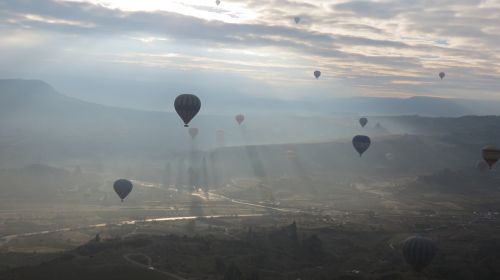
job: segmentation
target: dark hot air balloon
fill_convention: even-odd
[[[321,77],[321,72],[319,70],[315,70],[317,71],[314,71],[314,77],[317,79],[319,79],[320,75]]]
[[[433,259],[437,252],[437,248],[434,243],[434,242],[429,239],[419,236],[412,236],[405,240],[403,244],[403,255],[406,261],[416,272],[420,272],[422,270],[431,263]]]
[[[245,119],[244,115],[240,114],[237,114],[235,118],[239,125],[243,124],[242,123]]]
[[[198,134],[199,132],[199,130],[200,129],[196,128],[191,127],[190,129],[189,127],[189,134],[193,140]]]
[[[297,25],[300,21],[302,19],[299,17],[295,17],[294,20]]]
[[[368,119],[365,117],[361,118],[360,117],[359,122],[362,127],[365,127],[368,122]]]
[[[188,127],[189,122],[194,118],[199,111],[201,107],[201,103],[200,99],[196,96],[191,94],[182,94],[176,97],[174,104],[175,109],[178,114],[183,121],[185,125],[183,126]]]
[[[120,179],[116,181],[115,181],[113,185],[113,187],[115,191],[120,198],[123,203],[124,198],[126,198],[131,191],[133,187],[132,183],[129,180],[125,179]]]
[[[496,147],[489,145],[491,146],[487,146],[482,149],[482,156],[484,160],[488,164],[490,169],[491,169],[496,162],[500,159],[500,149],[497,149]]]
[[[439,76],[441,80],[447,75],[443,72],[440,72],[439,75]]]
[[[362,135],[357,135],[352,139],[352,143],[357,152],[360,154],[360,158],[364,152],[368,149],[371,143],[370,137]]]
[[[220,0],[216,0],[216,5],[219,6],[221,2]]]

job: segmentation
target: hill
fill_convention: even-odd
[[[135,163],[146,165],[146,161],[152,165],[161,166],[180,155],[184,156],[194,149],[208,150],[234,146],[256,145],[266,149],[284,150],[292,143],[306,143],[300,149],[303,154],[317,153],[314,159],[325,157],[317,163],[324,165],[330,150],[331,158],[342,158],[341,154],[352,152],[349,142],[352,136],[358,134],[367,134],[382,144],[383,136],[413,134],[432,136],[426,144],[420,147],[430,152],[443,151],[431,141],[455,147],[453,153],[466,153],[468,158],[472,158],[483,145],[494,144],[496,139],[500,139],[500,117],[484,117],[436,118],[413,116],[385,116],[370,117],[368,126],[362,130],[357,122],[358,116],[345,115],[314,117],[275,114],[259,115],[247,115],[247,119],[242,126],[238,126],[231,115],[207,115],[202,110],[191,125],[200,128],[200,133],[195,141],[191,140],[175,113],[143,111],[105,106],[82,101],[61,94],[44,82],[29,80],[0,80],[0,167],[22,166],[34,163],[89,165],[98,171],[104,168],[126,169]],[[373,149],[367,154],[368,162],[376,153],[378,160],[392,149],[375,151],[380,144],[374,143]],[[412,153],[406,154],[402,151],[394,151],[401,154],[400,158],[419,157],[425,162],[421,153],[414,149]],[[417,99],[424,104],[435,103],[435,109],[446,103],[443,99],[436,103],[430,99]],[[214,131],[218,128],[226,129],[224,139],[217,139]],[[401,107],[395,103],[385,102],[387,110]],[[412,149],[412,145],[404,146],[400,149]],[[344,144],[326,144],[340,141]],[[364,97],[362,104],[369,104]],[[374,98],[375,103],[383,101]],[[274,144],[282,145],[275,149]],[[459,158],[451,155],[450,159]],[[396,146],[399,141],[393,141]],[[434,158],[429,154],[429,160]]]

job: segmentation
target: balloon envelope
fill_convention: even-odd
[[[362,156],[362,155],[369,147],[371,143],[370,137],[362,135],[357,135],[352,139],[352,143],[357,152]]]
[[[359,122],[362,127],[365,127],[368,122],[368,119],[364,117],[362,118],[361,119],[360,117]]]
[[[219,6],[221,2],[220,0],[216,0],[216,5]]]
[[[439,76],[441,80],[447,75],[443,72],[440,72],[439,75]]]
[[[297,25],[300,21],[301,20],[300,17],[295,17],[294,20],[296,24],[297,22]]]
[[[200,99],[196,96],[191,94],[181,94],[175,99],[174,106],[176,111],[185,124],[184,127],[188,127],[189,122],[194,118],[199,111],[201,107],[201,103]]]
[[[198,134],[199,132],[199,130],[200,129],[196,128],[191,127],[190,129],[189,127],[189,134],[193,140]]]
[[[235,117],[235,118],[238,123],[238,124],[242,125],[241,124],[245,119],[244,115],[240,114]]]
[[[407,263],[412,266],[415,271],[419,272],[432,262],[433,259],[437,252],[437,248],[434,243],[434,242],[429,239],[419,236],[412,236],[405,240],[403,246],[403,255]]]
[[[317,79],[321,76],[321,72],[317,70],[315,71],[314,72],[314,77]]]
[[[113,185],[113,187],[115,191],[120,198],[123,203],[123,199],[126,198],[131,191],[133,187],[132,183],[129,180],[125,179],[120,179],[116,181],[115,181]]]
[[[500,159],[500,150],[493,146],[487,146],[482,149],[482,156],[484,160],[489,166],[490,170],[496,162]]]

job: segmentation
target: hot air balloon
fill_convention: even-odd
[[[219,138],[223,138],[223,137],[225,133],[224,129],[216,129],[216,136]]]
[[[182,94],[176,97],[174,104],[175,109],[178,114],[183,121],[185,125],[183,126],[188,127],[189,122],[194,118],[199,111],[201,107],[201,103],[200,99],[196,96],[191,94]]]
[[[488,164],[487,162],[483,160],[479,160],[476,164],[477,169],[481,172],[484,172],[488,170],[489,168]]]
[[[437,248],[434,243],[434,242],[429,239],[419,236],[412,236],[405,240],[403,246],[403,255],[407,263],[412,266],[415,271],[419,272],[431,263],[433,259],[437,252]]]
[[[439,75],[439,76],[441,80],[447,75],[443,72],[440,72]]]
[[[295,151],[291,150],[287,150],[286,155],[288,160],[295,160],[297,157],[297,155]]]
[[[235,118],[239,125],[243,124],[242,123],[245,119],[244,115],[240,114],[237,114]]]
[[[301,18],[297,16],[297,17],[294,18],[295,23],[298,24],[300,22]]]
[[[361,118],[360,117],[359,122],[362,127],[365,127],[368,122],[368,119],[365,117]]]
[[[193,140],[198,134],[199,132],[199,130],[200,129],[196,128],[191,127],[190,129],[189,127],[189,134]]]
[[[314,77],[317,79],[319,79],[320,75],[321,77],[321,72],[319,70],[315,70],[317,71],[314,71]]]
[[[500,159],[500,149],[497,149],[496,147],[489,145],[491,146],[487,146],[482,149],[482,156],[484,160],[489,166],[490,170],[496,162]]]
[[[395,156],[391,153],[387,153],[386,152],[385,157],[388,161],[390,161],[394,160]]]
[[[370,137],[362,135],[357,135],[352,139],[352,143],[354,147],[360,155],[360,158],[364,152],[368,149],[371,143]]]
[[[219,6],[221,2],[220,0],[216,0],[216,5]]]
[[[126,198],[131,191],[133,187],[132,183],[129,180],[125,179],[120,179],[116,181],[115,181],[113,185],[113,187],[115,191],[120,198],[123,203],[124,198]]]

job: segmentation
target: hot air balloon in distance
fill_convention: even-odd
[[[420,272],[427,266],[431,263],[437,252],[437,248],[433,241],[429,239],[419,236],[412,236],[405,240],[403,244],[403,255],[406,261],[416,272]]]
[[[490,169],[492,169],[492,168],[496,162],[500,159],[500,149],[497,148],[493,146],[490,145],[485,147],[482,150],[482,157],[487,164],[488,164]]]
[[[219,138],[223,138],[225,133],[224,129],[219,129],[221,128],[217,129],[216,130],[216,136]]]
[[[362,127],[365,127],[368,122],[368,119],[365,117],[363,117],[359,119],[359,122]]]
[[[120,198],[122,202],[128,196],[131,191],[133,187],[132,182],[126,179],[119,179],[114,182],[113,187],[115,191]]]
[[[189,134],[193,140],[198,134],[199,132],[199,130],[200,129],[196,128],[191,127],[191,129],[190,127],[188,131],[189,133]]]
[[[371,143],[370,137],[362,135],[357,135],[352,139],[352,143],[354,147],[361,157],[364,152],[368,149]]]
[[[301,18],[297,16],[298,17],[294,17],[294,20],[297,25],[301,20]]]
[[[441,80],[447,75],[443,72],[440,72],[439,75],[439,76]]]
[[[239,125],[243,124],[242,123],[245,119],[244,115],[240,114],[239,114],[235,116],[235,118]]]
[[[389,161],[391,161],[395,159],[395,158],[394,154],[393,154],[389,152],[390,153],[386,153],[385,156],[385,158]]]
[[[200,99],[196,96],[191,94],[181,94],[175,99],[174,106],[176,111],[185,124],[184,127],[188,127],[189,122],[196,116],[199,111],[201,107],[201,103]]]
[[[287,150],[286,153],[287,159],[291,161],[296,159],[297,157],[297,155],[295,151],[291,150]]]
[[[217,6],[219,6],[221,2],[220,0],[216,0],[216,2],[215,2]]]
[[[480,160],[476,163],[476,167],[480,172],[484,172],[488,170],[489,168],[489,166],[487,162],[483,160]]]
[[[315,70],[317,71],[314,71],[314,77],[317,79],[319,79],[320,75],[321,77],[321,72],[319,70]]]

